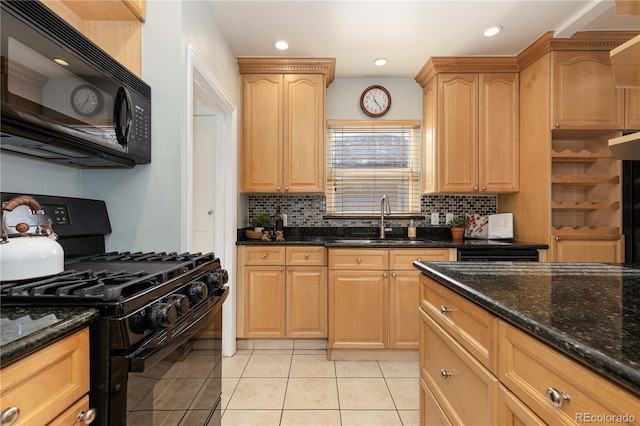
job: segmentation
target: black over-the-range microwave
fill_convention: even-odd
[[[50,10],[39,1],[2,0],[1,5],[1,96],[2,104],[0,148],[11,151],[65,164],[82,167],[132,167],[136,164],[149,163],[151,159],[151,87],[144,82]]]

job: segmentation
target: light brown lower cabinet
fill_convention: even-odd
[[[418,318],[419,290],[418,283],[420,272],[413,267],[413,260],[434,261],[449,261],[452,255],[449,249],[395,249],[338,248],[329,250],[329,322],[328,345],[329,349],[418,349]]]
[[[246,246],[239,249],[239,264],[242,272],[237,275],[242,278],[237,283],[238,337],[253,338],[327,338],[327,283],[326,250],[323,246],[264,246]]]
[[[89,329],[85,328],[43,348],[34,353],[3,368],[0,372],[0,410],[4,420],[6,413],[17,408],[19,412],[16,425],[43,425],[47,424],[62,425],[84,424],[84,416],[78,416],[82,412],[86,413],[89,407],[88,393],[90,386],[89,347]]]
[[[519,329],[499,319],[482,308],[424,275],[420,276],[420,344],[419,359],[421,386],[420,395],[421,425],[469,424],[514,425],[574,425],[597,422],[598,415],[605,419],[624,419],[635,425],[640,425],[640,397],[627,390]]]

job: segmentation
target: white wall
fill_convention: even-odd
[[[422,89],[416,81],[412,79],[335,79],[333,83],[328,87],[326,97],[326,119],[374,120],[360,110],[360,96],[365,89],[372,85],[383,85],[390,93],[392,103],[389,112],[384,116],[375,120],[406,119],[422,119]]]
[[[74,168],[15,154],[2,150],[0,154],[0,192],[5,192],[34,194],[55,195],[71,197],[80,197],[80,179],[81,173],[79,169]]]

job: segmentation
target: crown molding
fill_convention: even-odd
[[[240,74],[279,74],[286,73],[309,74],[321,74],[325,75],[326,83],[327,87],[335,78],[335,66],[336,62],[335,58],[302,58],[258,57],[241,57],[237,59]]]

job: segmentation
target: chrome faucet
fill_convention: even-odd
[[[391,231],[391,228],[385,228],[384,217],[385,214],[391,215],[390,204],[387,195],[383,195],[381,200],[380,211],[380,233],[379,237],[384,240],[385,236],[385,231]]]

